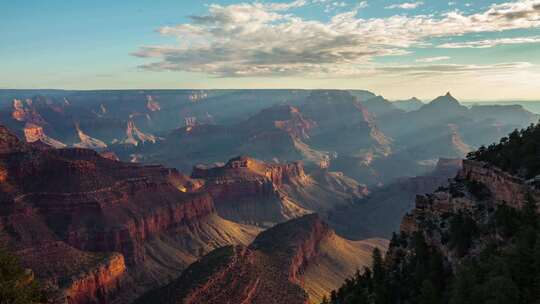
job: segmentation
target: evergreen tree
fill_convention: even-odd
[[[429,280],[425,280],[422,284],[419,297],[418,304],[439,304],[440,302],[439,295],[436,288],[433,283]]]
[[[375,304],[384,304],[389,303],[389,291],[386,284],[386,275],[385,271],[384,262],[381,251],[377,247],[373,252],[373,263],[372,267],[373,275],[372,273],[373,280],[373,284]]]
[[[483,293],[485,297],[484,303],[489,304],[498,304],[521,303],[532,303],[530,302],[520,302],[519,295],[519,290],[514,282],[510,279],[505,277],[500,276],[492,278],[484,284],[483,289]]]

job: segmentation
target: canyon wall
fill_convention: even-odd
[[[65,291],[65,297],[67,300],[67,304],[96,303],[110,303],[120,288],[129,288],[129,286],[123,286],[123,280],[127,275],[127,269],[122,255],[116,254],[95,268],[79,275]]]
[[[538,201],[540,201],[540,191],[533,189],[526,184],[526,181],[518,177],[512,175],[486,163],[468,160],[463,161],[463,168],[458,175],[459,178],[480,183],[489,189],[492,194],[494,199],[499,203],[505,203],[513,207],[519,208],[526,199],[527,194],[529,194]]]

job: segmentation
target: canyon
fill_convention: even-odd
[[[2,178],[1,192],[2,208],[0,227],[7,233],[2,234],[3,242],[20,257],[24,266],[34,270],[40,280],[58,297],[69,303],[97,303],[116,298],[128,300],[147,288],[165,283],[175,274],[209,250],[229,244],[248,244],[258,232],[258,228],[232,223],[217,216],[211,196],[205,193],[187,193],[197,184],[175,170],[157,166],[127,164],[105,158],[91,150],[74,148],[66,149],[37,148],[21,142],[3,128],[1,156]]]
[[[522,207],[527,182],[484,163],[460,160],[470,151],[503,136],[507,131],[529,124],[540,117],[519,107],[464,107],[449,93],[425,104],[415,99],[398,103],[365,91],[315,90],[238,90],[42,91],[0,91],[0,120],[6,127],[0,126],[0,243],[20,258],[23,267],[31,269],[53,302],[73,304],[106,303],[149,303],[162,296],[163,303],[182,300],[187,303],[231,303],[317,303],[362,268],[371,266],[373,249],[385,251],[393,232],[401,227],[409,235],[423,229],[420,214],[433,205],[447,213],[451,206],[470,206],[473,202],[446,194],[460,181],[485,185],[498,204]],[[416,196],[435,191],[435,195]]]

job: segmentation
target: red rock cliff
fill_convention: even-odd
[[[281,190],[281,186],[294,180],[301,182],[306,177],[301,163],[277,164],[267,164],[248,157],[239,157],[230,160],[226,165],[208,168],[200,166],[194,168],[192,178],[203,179],[205,183],[204,189],[211,194],[215,202],[219,214],[227,219],[244,222],[256,222],[264,225],[279,222],[305,214],[303,209],[287,202],[287,198]]]
[[[319,252],[320,243],[332,234],[331,230],[321,221],[317,215],[309,215],[276,226],[260,234],[250,246],[225,247],[215,250],[188,268],[180,277],[167,287],[152,292],[137,300],[137,304],[161,303],[220,304],[237,304],[241,303],[250,304],[309,304],[308,294],[302,288],[301,274],[315,259]]]
[[[119,288],[127,286],[122,286],[123,279],[126,275],[127,269],[122,255],[114,255],[108,260],[97,267],[75,278],[70,287],[65,291],[65,295],[68,304],[95,303],[109,303],[112,299]]]

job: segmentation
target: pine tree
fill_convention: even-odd
[[[422,284],[419,297],[418,304],[436,304],[440,303],[440,301],[438,293],[435,286],[434,285],[430,280],[425,280]]]
[[[492,304],[499,304],[520,303],[519,289],[513,281],[509,278],[500,276],[498,277],[492,278],[484,284],[483,288],[483,292],[485,296],[485,303]],[[521,302],[524,303],[531,303],[529,302]]]
[[[372,273],[375,304],[384,304],[389,303],[389,291],[387,287],[386,280],[386,274],[384,264],[384,262],[381,251],[377,248],[373,252]]]

